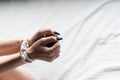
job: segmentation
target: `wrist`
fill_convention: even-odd
[[[28,50],[27,49],[29,48],[29,44],[28,44],[27,40],[22,40],[21,43],[20,53],[22,61],[26,63],[26,62],[29,63],[30,63],[34,60],[32,59],[31,58],[31,57],[27,55],[30,55],[31,52]],[[28,53],[28,51],[29,51],[29,52]]]
[[[32,45],[32,42],[30,38],[25,39],[27,40],[29,47]]]
[[[26,54],[33,60],[35,60],[35,57],[29,47],[26,51]]]

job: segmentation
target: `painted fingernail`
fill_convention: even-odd
[[[63,39],[64,38],[58,37],[57,38],[58,41]]]
[[[54,32],[55,34],[59,35],[61,34],[55,31]]]

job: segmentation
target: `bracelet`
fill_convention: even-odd
[[[31,63],[33,60],[30,58],[28,56],[26,52],[26,51],[29,46],[27,40],[22,40],[21,43],[20,55],[23,62],[27,63]]]

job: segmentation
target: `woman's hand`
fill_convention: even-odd
[[[32,58],[33,59],[37,59],[45,61],[50,62],[57,58],[59,56],[60,50],[60,44],[57,39],[55,33],[48,29],[44,30],[42,30],[37,32],[32,38],[28,40],[30,44],[30,46],[27,50],[26,53],[27,51],[28,56]],[[55,43],[51,46],[49,48],[47,45],[51,43]]]
[[[57,58],[59,56],[60,48],[60,43],[57,41],[60,39],[57,39],[57,35],[55,35],[55,33],[49,29],[43,29],[45,30],[41,30],[34,34],[31,38],[27,39],[29,46],[30,44],[29,48],[27,48],[26,52],[30,58],[35,60],[36,59],[45,61],[50,62]],[[0,40],[0,53],[1,57],[0,60],[1,58],[0,63],[0,74],[7,71],[17,67],[21,65],[26,64],[21,60],[21,56],[20,53],[16,53],[19,52],[21,43],[21,39],[13,39],[11,40],[7,39],[5,40]],[[17,54],[12,54],[15,53]],[[1,56],[4,55],[6,56]]]
[[[35,42],[40,39],[44,37],[52,36],[56,36],[56,34],[54,34],[54,32],[50,29],[42,29],[40,30],[34,34],[31,38],[28,39],[28,42],[30,46]]]

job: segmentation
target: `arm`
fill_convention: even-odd
[[[40,31],[39,31],[29,39],[28,38],[28,42],[30,46],[27,50],[26,52],[28,55],[30,57],[35,60],[37,59],[45,61],[50,62],[57,58],[59,55],[60,49],[60,45],[58,41],[57,41],[55,36],[53,32],[50,30],[42,30]],[[1,57],[0,58],[0,59],[4,59],[2,60],[0,60],[0,73],[5,72],[12,69],[24,64],[26,63],[22,62],[20,54],[16,52],[19,52],[20,48],[20,39],[13,39],[11,40],[1,40],[0,43],[0,55],[1,55],[3,56]],[[45,46],[47,44],[52,42],[56,42],[55,43],[53,46],[49,47]],[[6,58],[3,55],[7,55],[9,54],[10,56]],[[42,37],[45,35],[46,35],[46,37]],[[12,53],[17,53],[15,54]],[[12,55],[10,54],[14,54]]]
[[[13,69],[2,74],[0,74],[0,80],[40,80],[38,79],[32,74],[28,71],[21,67],[19,67],[14,69]]]
[[[0,56],[5,55],[11,54],[19,52],[21,43],[21,41],[20,43],[21,39],[0,39]]]
[[[19,52],[21,43],[20,44],[21,39],[1,39],[0,42],[0,57],[1,55],[0,60],[0,73],[14,68],[19,66],[23,64],[26,64],[21,61],[21,57],[19,53],[16,52]],[[16,54],[13,54],[14,53]]]

